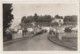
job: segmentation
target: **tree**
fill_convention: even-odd
[[[27,16],[26,22],[29,22],[27,23],[32,22],[34,21],[33,16]]]
[[[52,20],[51,16],[49,15],[45,15],[44,17],[44,21],[47,22],[51,22]]]
[[[58,15],[55,15],[55,18],[62,19],[63,19],[63,17]]]
[[[55,18],[59,18],[60,16],[59,15],[55,15]]]
[[[21,20],[21,23],[24,23],[26,20],[26,16],[23,16]]]
[[[38,16],[36,12],[33,17],[35,22],[37,22]]]
[[[64,31],[67,32],[71,32],[72,30],[70,28],[66,27]]]
[[[47,15],[43,16],[39,16],[37,20],[37,22],[51,22],[52,20],[51,16],[50,15]]]
[[[71,15],[73,16],[65,16],[64,18],[64,22],[77,22],[77,16],[75,15]]]
[[[13,15],[11,13],[13,9],[12,8],[12,4],[3,4],[3,35],[6,36],[6,32],[7,28],[8,28],[12,25],[11,24],[13,18]]]
[[[58,26],[59,25],[58,22],[55,22],[51,24],[54,26]]]
[[[67,24],[76,24],[77,22],[77,16],[75,15],[71,15],[73,16],[65,16],[64,19],[64,23]]]

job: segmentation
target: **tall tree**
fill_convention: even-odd
[[[77,16],[75,15],[71,15],[73,16],[65,16],[64,19],[64,23],[71,23],[76,24],[77,22]]]
[[[23,16],[21,20],[22,23],[25,23],[26,19],[26,16]]]
[[[63,17],[58,15],[55,15],[55,18],[62,19],[63,19]]]
[[[65,16],[64,18],[64,22],[77,22],[77,16],[75,15],[71,15],[73,16]]]
[[[37,20],[37,22],[51,22],[52,20],[51,16],[50,15],[47,15],[43,16],[39,16]]]
[[[13,20],[13,15],[11,13],[13,9],[12,8],[12,4],[3,4],[3,33],[5,37],[6,32],[5,32],[7,29],[8,28],[11,26],[12,18]]]
[[[36,22],[38,18],[38,17],[37,13],[35,13],[33,18],[34,18],[35,23]]]

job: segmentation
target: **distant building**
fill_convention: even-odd
[[[57,22],[59,24],[63,24],[64,22],[62,17],[55,17],[52,21],[52,23]]]

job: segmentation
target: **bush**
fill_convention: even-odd
[[[12,40],[12,35],[13,34],[10,33],[6,34],[6,35],[3,40],[4,42],[7,41]]]
[[[70,28],[66,27],[65,30],[65,32],[72,32],[72,30]]]
[[[54,26],[58,26],[59,25],[58,22],[55,22],[51,24]]]
[[[41,31],[44,33],[46,33],[48,31],[45,29]]]
[[[12,40],[12,32],[10,30],[9,32],[7,31],[5,35],[4,33],[5,37],[3,39],[4,43],[6,41],[8,41]]]

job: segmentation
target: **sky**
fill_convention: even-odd
[[[62,16],[73,15],[78,15],[78,5],[76,4],[13,4],[12,7],[13,5],[13,9],[12,14],[14,15],[14,19],[12,23],[12,27],[11,25],[12,28],[16,26],[20,23],[23,16],[27,16],[34,15],[36,13],[39,15],[47,15],[45,14],[50,15],[53,17],[58,14],[58,15]]]

